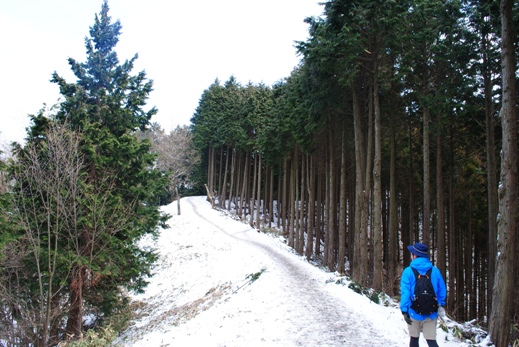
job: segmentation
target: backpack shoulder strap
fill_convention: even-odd
[[[419,274],[420,275],[418,271],[413,267],[411,267],[412,270],[415,276],[415,278],[419,278]]]

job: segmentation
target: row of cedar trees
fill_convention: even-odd
[[[517,229],[517,207],[513,202],[499,210],[504,229],[498,233],[503,244],[497,245],[499,149],[504,151],[501,184],[506,186],[510,198],[517,189],[517,165],[513,165],[517,152],[517,132],[500,126],[498,110],[502,109],[500,121],[505,122],[505,107],[511,101],[511,116],[515,117],[515,89],[506,85],[500,64],[508,54],[508,68],[516,71],[513,47],[515,36],[510,36],[511,46],[501,39],[499,3],[494,1],[450,1],[422,0],[391,2],[331,0],[325,3],[322,17],[308,19],[310,38],[297,44],[302,61],[289,77],[271,87],[249,83],[243,87],[233,76],[223,84],[217,80],[202,94],[199,105],[191,120],[195,144],[201,150],[207,170],[207,189],[221,207],[235,209],[236,214],[257,228],[278,227],[287,235],[288,244],[309,259],[318,259],[331,270],[349,274],[362,285],[398,296],[400,271],[411,261],[405,246],[419,240],[430,246],[432,259],[445,277],[448,287],[447,312],[457,320],[477,319],[480,324],[489,326],[496,346],[505,346],[508,341],[519,338],[511,323],[519,323],[519,301],[504,293],[518,292],[519,268],[512,263],[519,252],[514,240]],[[511,1],[500,9],[517,22],[517,10]],[[493,284],[496,270],[508,269],[503,282]],[[492,298],[497,306],[509,310],[492,311]],[[505,140],[513,145],[505,149]],[[498,248],[502,257],[496,259]]]

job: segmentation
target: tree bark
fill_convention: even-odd
[[[303,255],[304,253],[305,240],[304,236],[305,232],[305,225],[306,209],[305,207],[308,203],[306,199],[305,189],[306,183],[305,176],[306,178],[306,161],[309,155],[305,154],[301,154],[301,163],[300,186],[300,206],[301,212],[299,215],[299,230],[298,245],[297,250],[298,254]]]
[[[230,185],[228,202],[227,209],[229,211],[231,210],[233,197],[233,191],[235,182],[235,177],[236,157],[236,151],[234,147],[230,147],[229,150],[231,159],[230,178]]]
[[[270,167],[269,172],[270,181],[269,190],[269,223],[268,227],[271,228],[272,226],[272,222],[274,218],[275,215],[274,210],[274,173],[272,169],[272,167]]]
[[[261,155],[258,151],[258,155],[257,176],[257,197],[256,218],[256,229],[259,231],[261,228],[260,212],[261,206],[261,172],[262,170]]]
[[[501,0],[502,38],[501,58],[502,62],[502,104],[500,113],[502,129],[501,180],[499,188],[499,209],[497,254],[492,303],[492,309],[490,319],[490,331],[491,339],[497,347],[505,347],[509,345],[511,325],[511,314],[506,314],[511,308],[514,285],[514,259],[516,236],[518,225],[518,182],[517,177],[518,173],[516,97],[516,89],[514,51],[514,42],[515,38],[513,20],[513,0]]]
[[[390,293],[394,294],[398,293],[399,284],[398,266],[399,261],[398,254],[399,245],[398,240],[398,207],[396,179],[396,139],[395,128],[393,124],[391,124],[391,135],[390,144],[391,148],[390,161],[390,183],[389,192],[390,196],[389,207],[389,233],[388,256],[388,280],[390,287]]]
[[[69,285],[70,287],[70,294],[69,303],[70,309],[68,315],[66,330],[66,340],[74,340],[82,337],[83,300],[83,289],[85,281],[85,273],[86,269],[85,266],[79,266],[71,278]]]
[[[353,265],[354,273],[353,277],[358,281],[360,281],[362,277],[364,268],[361,263],[367,263],[367,257],[365,257],[365,249],[366,245],[364,242],[362,226],[363,226],[363,219],[365,216],[363,212],[364,208],[364,168],[365,157],[363,153],[364,143],[364,135],[362,129],[361,116],[361,112],[357,93],[354,87],[352,88],[354,122],[355,154],[356,176],[355,203],[355,229],[356,233],[355,244],[355,260]]]
[[[218,182],[218,205],[223,207],[222,203],[222,199],[223,179],[223,169],[224,171],[223,160],[224,146],[221,146],[220,149],[219,171]]]
[[[250,198],[250,207],[249,211],[250,215],[249,224],[253,229],[254,227],[255,197],[256,190],[257,170],[257,161],[258,163],[257,157],[258,157],[256,153],[253,153],[254,166],[253,169],[253,177],[252,192]]]
[[[447,306],[453,309],[453,314],[454,312],[456,297],[456,287],[455,280],[457,271],[456,248],[456,238],[455,219],[454,174],[454,145],[452,125],[451,124],[450,133],[450,161],[449,184],[449,209],[448,232],[448,262],[449,266],[448,279],[448,292],[452,294],[447,297]]]
[[[474,248],[473,247],[472,238],[473,240],[472,219],[472,215],[468,215],[468,227],[464,236],[464,245],[463,249],[464,259],[463,263],[464,265],[461,274],[464,278],[463,283],[465,287],[466,299],[467,305],[465,305],[465,310],[463,318],[463,321],[467,321],[469,317],[475,316],[475,312],[470,312],[472,305],[474,297],[474,290],[473,286],[474,274],[473,258],[472,253]],[[473,208],[472,203],[472,198],[470,194],[468,197],[468,203],[467,203],[469,211],[472,211]],[[464,292],[461,289],[460,292]]]
[[[300,197],[300,186],[299,188],[300,174],[299,166],[300,150],[294,150],[294,154],[295,160],[293,163],[293,167],[295,178],[293,189],[294,189],[295,199],[295,213],[293,221],[294,225],[293,224],[294,234],[294,248],[296,252],[299,252],[300,242],[300,233],[299,235],[300,227],[300,221],[302,217],[302,201]]]
[[[337,271],[342,275],[346,275],[345,268],[346,255],[347,217],[346,215],[347,211],[347,177],[346,162],[347,158],[346,147],[346,130],[344,125],[341,130],[341,155],[340,178],[340,200],[339,204],[340,208],[339,215],[339,243],[338,266]]]
[[[330,271],[335,271],[335,236],[336,208],[335,179],[336,175],[335,162],[335,157],[333,129],[329,129],[329,135],[328,139],[329,143],[329,150],[328,161],[329,169],[327,170],[328,176],[327,193],[327,202],[326,206],[327,210],[327,229],[326,233],[327,237],[326,247],[327,251],[327,258],[326,262]]]
[[[311,260],[313,252],[314,240],[315,218],[315,207],[316,203],[315,198],[315,177],[314,160],[313,155],[309,157],[309,162],[308,167],[309,177],[307,182],[308,190],[308,229],[307,236],[308,240],[306,250],[306,256],[307,260]]]
[[[297,165],[296,164],[296,157],[295,150],[293,150],[291,161],[290,170],[290,181],[289,196],[290,194],[289,203],[290,209],[288,221],[289,234],[288,245],[293,248],[295,244],[294,241],[295,237],[294,233],[294,229],[296,209],[295,204],[296,206],[296,179],[295,175]]]
[[[223,175],[224,177],[223,179],[223,183],[221,189],[221,195],[220,193],[221,200],[219,205],[224,208],[225,208],[225,204],[227,197],[227,183],[229,168],[229,159],[231,150],[228,146],[227,149],[221,153],[225,153],[225,166]]]
[[[236,198],[235,207],[236,212],[237,216],[241,219],[241,208],[243,200],[243,194],[242,194],[244,174],[244,168],[245,170],[244,163],[246,152],[241,150],[238,155],[239,156],[238,160],[238,164],[236,174],[237,175],[235,193]]]
[[[361,220],[361,271],[359,281],[363,286],[369,286],[370,263],[373,259],[373,249],[369,246],[371,246],[369,235],[370,210],[371,186],[372,168],[373,136],[373,112],[372,101],[373,97],[371,89],[368,94],[369,103],[368,112],[367,137],[367,148],[366,153],[363,157],[364,166],[362,179],[365,180],[363,187],[361,207],[362,211],[361,212],[362,217]]]
[[[423,218],[422,237],[423,243],[432,248],[430,233],[430,196],[431,192],[430,181],[430,114],[429,110],[426,106],[423,111]]]
[[[402,237],[404,245],[403,246],[404,250],[403,255],[403,262],[404,266],[410,263],[410,252],[406,251],[406,246],[417,240],[414,236],[414,228],[413,224],[414,218],[414,199],[415,195],[414,180],[414,153],[413,148],[412,125],[411,117],[409,117],[408,126],[408,135],[409,157],[408,188],[409,198],[407,206],[408,212],[405,217],[405,222],[402,228]]]
[[[209,154],[208,175],[208,179],[209,189],[211,193],[211,195],[213,195],[214,189],[214,181],[215,161],[215,150],[213,146],[209,147]]]
[[[177,214],[180,215],[181,215],[181,214],[180,197],[178,189],[178,186],[175,186],[175,192],[177,199]]]
[[[249,189],[248,189],[250,173],[250,164],[251,154],[249,151],[245,151],[244,155],[245,159],[245,162],[243,170],[242,187],[242,189],[240,198],[240,202],[239,215],[241,219],[246,210],[247,206],[247,197]]]
[[[436,184],[437,224],[437,247],[436,251],[437,257],[437,267],[445,278],[446,272],[445,225],[443,179],[443,140],[441,128],[441,117],[439,113],[437,122],[438,126],[437,144],[436,167]]]
[[[287,232],[287,203],[288,201],[287,196],[288,164],[288,159],[286,156],[283,161],[283,170],[282,174],[283,180],[282,185],[282,189],[281,207],[278,202],[279,219],[277,219],[281,221],[282,230],[285,235]]]
[[[492,99],[492,82],[490,65],[487,54],[482,55],[484,69],[483,76],[485,95],[485,113],[486,147],[486,152],[487,168],[486,166],[487,180],[488,220],[488,254],[487,277],[487,303],[486,307],[487,313],[489,317],[492,307],[492,290],[494,282],[495,270],[495,259],[497,252],[496,242],[497,228],[497,218],[498,204],[496,150],[494,124],[494,109]],[[483,35],[482,43],[484,52],[488,51],[488,37]]]
[[[318,171],[316,167],[317,175],[318,175],[317,180],[317,190],[316,213],[316,217],[315,221],[316,225],[315,230],[315,255],[317,259],[321,254],[321,241],[323,233],[323,207],[322,209],[323,201],[323,188],[324,182],[322,169]]]
[[[382,137],[381,132],[380,115],[379,92],[376,66],[373,81],[373,98],[374,114],[375,118],[374,123],[375,151],[373,173],[374,188],[373,195],[373,235],[374,251],[373,274],[373,288],[376,290],[383,290],[383,252],[384,251],[382,233],[382,213],[381,209],[382,205],[381,168],[382,155],[381,150],[381,143]]]
[[[207,184],[203,185],[205,186],[207,194],[207,197],[211,204],[211,205],[213,209],[215,205],[215,199],[212,193]]]

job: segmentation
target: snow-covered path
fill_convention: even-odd
[[[171,228],[163,231],[156,242],[148,241],[160,252],[160,260],[144,294],[133,296],[140,306],[139,319],[117,340],[118,346],[245,346],[249,347],[262,346],[408,346],[407,328],[397,308],[388,308],[372,303],[365,297],[357,294],[342,285],[335,284],[336,275],[314,266],[295,254],[277,237],[258,232],[245,224],[211,208],[203,196],[181,199],[182,214],[173,216],[169,223]],[[177,204],[170,204],[165,211],[173,215]],[[442,345],[439,338],[440,346],[461,346],[452,342]]]
[[[246,230],[232,234],[197,212],[195,205],[189,201],[198,217],[213,225],[216,229],[238,240],[240,246],[250,248],[250,258],[261,258],[267,270],[264,277],[272,277],[277,285],[271,286],[268,290],[269,302],[261,302],[263,313],[247,324],[251,325],[250,334],[255,335],[261,331],[262,339],[266,346],[273,346],[272,342],[286,343],[288,339],[292,340],[294,346],[369,346],[380,345],[387,346],[389,342],[377,333],[371,322],[365,321],[358,325],[358,319],[342,300],[337,300],[323,285],[326,279],[322,271],[307,263],[303,263],[300,258],[285,249],[280,249],[278,241],[274,244],[271,238],[267,239],[250,228]],[[276,321],[286,321],[288,329],[282,332],[283,336],[274,341],[268,338],[280,330],[276,326],[272,327],[275,331],[263,329],[264,323],[262,317]],[[257,300],[263,300],[264,292],[256,297],[252,290],[250,298],[253,307],[257,310]],[[268,313],[276,311],[276,317]]]

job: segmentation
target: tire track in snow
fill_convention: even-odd
[[[279,295],[288,299],[291,302],[281,302],[288,310],[295,311],[301,315],[293,322],[294,314],[286,314],[295,331],[286,332],[293,335],[295,346],[363,346],[369,347],[377,345],[390,346],[392,342],[385,340],[377,331],[370,321],[352,311],[344,301],[338,299],[319,285],[312,285],[321,279],[316,276],[307,268],[314,265],[302,263],[297,256],[280,248],[278,249],[256,237],[256,231],[247,226],[245,230],[234,233],[230,233],[218,225],[215,220],[210,220],[200,212],[190,199],[186,199],[195,215],[216,228],[221,233],[252,246],[252,250],[260,251],[272,260],[272,267],[267,271],[280,277],[279,289]]]

